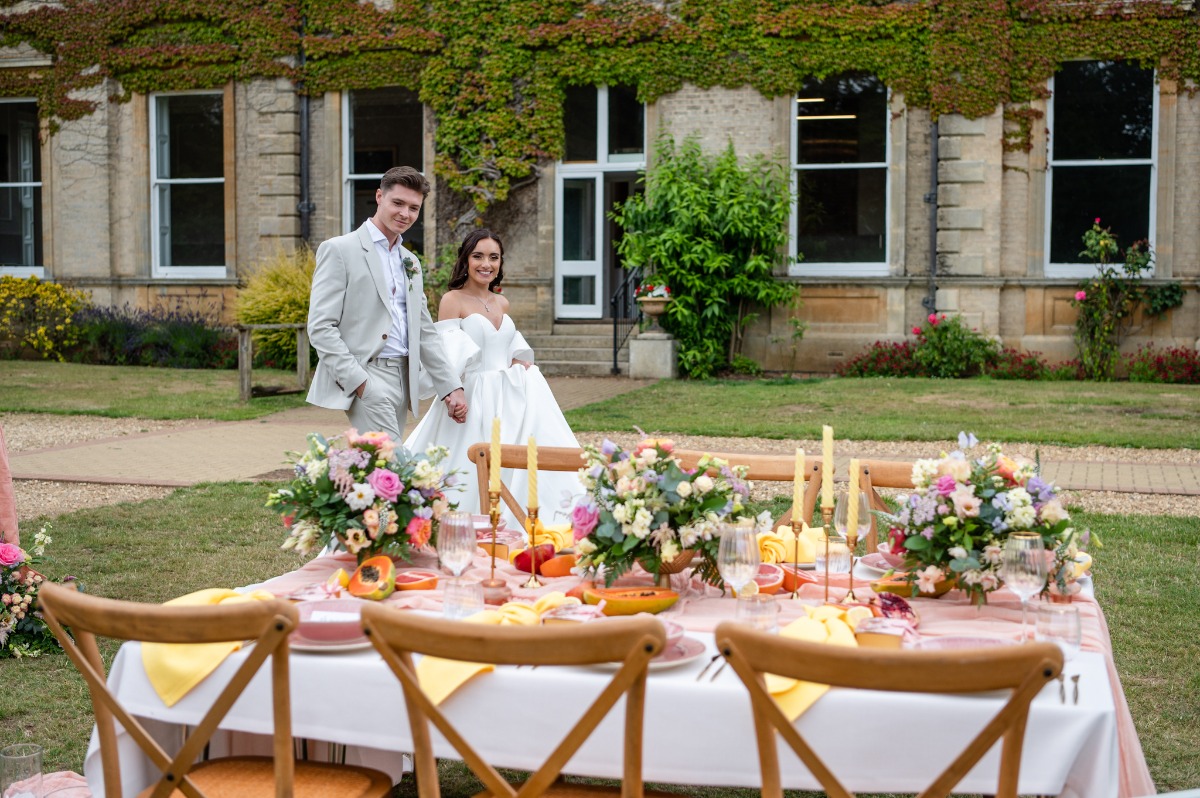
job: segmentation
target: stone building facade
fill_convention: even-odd
[[[1096,215],[1126,221],[1139,235],[1116,229],[1123,242],[1148,235],[1157,251],[1153,279],[1181,281],[1186,291],[1184,305],[1155,320],[1140,320],[1128,345],[1195,346],[1200,335],[1200,202],[1200,99],[1153,79],[1139,90],[1147,113],[1124,144],[1104,139],[1094,154],[1054,150],[1055,141],[1082,140],[1086,117],[1051,98],[1032,104],[1041,115],[1018,147],[1002,109],[978,120],[946,115],[937,121],[884,87],[798,87],[795,95],[767,98],[752,89],[686,87],[643,108],[621,87],[569,91],[567,156],[541,165],[540,176],[490,212],[486,220],[506,240],[506,290],[519,325],[547,347],[582,331],[601,334],[611,314],[609,299],[622,275],[612,244],[617,231],[604,211],[632,191],[659,135],[694,136],[713,153],[731,144],[739,155],[762,154],[788,163],[801,194],[791,228],[794,252],[805,256],[778,277],[802,286],[802,305],[763,314],[748,334],[744,352],[769,370],[830,371],[875,340],[902,340],[931,310],[956,314],[1013,348],[1040,351],[1052,360],[1074,357],[1072,295],[1091,267],[1071,262],[1070,249],[1086,227],[1075,222],[1095,196]],[[86,289],[99,304],[198,309],[230,319],[236,287],[263,258],[301,244],[305,227],[313,244],[357,226],[368,213],[379,172],[396,162],[433,164],[433,121],[411,92],[389,89],[332,93],[303,101],[286,80],[260,79],[208,91],[136,95],[119,103],[110,84],[90,90],[98,110],[49,136],[44,124],[29,137],[37,105],[27,98],[0,98],[7,163],[0,177],[0,274],[34,274]],[[427,256],[454,243],[468,207],[438,184],[412,242]],[[849,113],[814,114],[804,108],[814,91]],[[0,67],[25,65],[34,55],[17,49],[1,54]],[[794,336],[793,318],[807,325],[802,339]],[[1114,159],[1105,147],[1132,148]],[[838,132],[837,124],[857,125],[857,133]]]

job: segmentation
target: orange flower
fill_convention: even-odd
[[[432,525],[430,520],[418,517],[414,517],[407,526],[406,531],[412,545],[417,546],[422,546],[428,543],[432,532]]]

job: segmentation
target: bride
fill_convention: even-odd
[[[503,246],[499,237],[488,229],[470,232],[460,247],[445,296],[441,299],[436,326],[454,370],[461,374],[469,409],[465,423],[454,423],[440,406],[432,407],[404,443],[412,451],[420,452],[435,444],[450,449],[445,467],[459,471],[457,504],[463,511],[482,512],[474,464],[468,460],[468,449],[472,444],[491,441],[492,418],[500,418],[502,443],[526,445],[532,435],[539,447],[579,447],[541,371],[533,364],[534,354],[508,314],[509,301],[497,292],[503,277]],[[571,503],[564,500],[584,492],[575,472],[539,471],[538,494],[542,520],[548,524],[562,521]],[[515,497],[523,503],[528,495],[527,472],[522,469],[503,469],[501,478]],[[517,527],[515,518],[505,508],[504,517],[509,527]]]

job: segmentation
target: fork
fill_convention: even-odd
[[[1079,696],[1079,686],[1080,674],[1073,674],[1071,678],[1073,685],[1073,704],[1078,706]]]
[[[719,653],[712,656],[708,662],[696,677],[695,681],[700,681],[721,655]]]
[[[715,681],[720,675],[728,664],[728,660],[721,662],[721,664],[709,679],[710,683]]]

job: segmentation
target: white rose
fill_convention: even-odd
[[[692,483],[685,481],[679,483],[676,489],[677,494],[682,498],[686,498],[691,495],[693,491]]]
[[[966,559],[968,555],[966,549],[960,546],[950,548],[948,552],[953,559]]]
[[[1069,518],[1069,515],[1058,499],[1054,499],[1044,504],[1041,509],[1041,519],[1045,522],[1052,525]]]
[[[703,474],[694,480],[694,486],[699,494],[705,494],[709,492],[713,489],[714,485],[713,479],[706,474]]]
[[[584,538],[575,542],[574,546],[577,554],[581,556],[586,556],[591,554],[597,550],[597,547],[593,541],[589,538]]]

